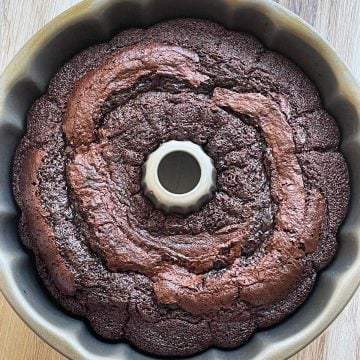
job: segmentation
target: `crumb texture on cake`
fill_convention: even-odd
[[[252,35],[227,30],[219,25],[201,20],[183,19],[164,22],[145,29],[124,30],[108,43],[92,47],[79,54],[63,66],[51,81],[47,93],[34,103],[27,117],[27,132],[17,150],[14,165],[14,194],[21,210],[20,233],[23,241],[34,253],[39,274],[50,293],[68,311],[86,318],[92,328],[104,338],[114,340],[126,339],[143,350],[154,354],[175,356],[192,355],[211,346],[230,348],[243,344],[257,329],[273,325],[288,316],[306,299],[314,284],[318,272],[331,261],[337,246],[336,233],[345,215],[349,199],[349,178],[347,165],[339,149],[339,131],[335,121],[324,109],[316,88],[299,68],[283,56],[265,49]],[[164,213],[156,209],[141,191],[141,168],[147,156],[161,144],[170,140],[189,140],[200,145],[213,160],[217,171],[217,190],[212,199],[199,210],[186,216]]]

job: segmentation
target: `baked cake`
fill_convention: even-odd
[[[268,327],[284,319],[304,301],[312,289],[318,272],[330,262],[337,248],[336,232],[345,215],[349,199],[348,166],[339,150],[339,131],[335,121],[324,109],[316,88],[296,65],[281,55],[268,50],[251,35],[227,30],[219,25],[206,21],[185,19],[164,22],[147,29],[125,30],[108,43],[90,47],[65,64],[51,81],[47,93],[34,103],[28,115],[26,133],[17,150],[14,166],[14,192],[21,211],[20,232],[23,242],[34,252],[39,275],[53,297],[67,310],[85,318],[96,333],[107,339],[116,340],[126,339],[141,349],[154,354],[180,356],[193,354],[212,346],[232,348],[244,343],[259,328]],[[211,200],[199,210],[188,215],[168,214],[156,209],[144,195],[141,185],[142,166],[148,155],[165,142],[173,139],[190,141],[200,145],[213,160],[217,173],[217,189]]]

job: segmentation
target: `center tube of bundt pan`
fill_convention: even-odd
[[[190,141],[181,141],[171,140],[161,145],[153,152],[149,155],[143,166],[142,173],[142,185],[145,196],[150,199],[155,207],[162,210],[167,213],[176,213],[186,215],[199,209],[210,200],[216,189],[216,172],[213,161],[205,152],[202,147]]]

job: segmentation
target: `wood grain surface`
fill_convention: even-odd
[[[360,82],[360,0],[277,0],[277,2],[289,8],[311,24],[331,43],[348,64]],[[62,11],[79,2],[79,0],[0,0],[0,73],[15,54],[28,39],[44,25]],[[360,288],[346,308],[332,325],[324,333],[290,360],[359,360],[360,355]],[[28,328],[9,306],[1,294],[0,296],[0,360],[64,360],[64,357],[51,348]]]

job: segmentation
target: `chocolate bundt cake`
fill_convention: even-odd
[[[21,211],[20,232],[23,242],[34,252],[39,275],[53,297],[67,310],[85,318],[96,333],[107,339],[117,340],[126,339],[145,351],[163,355],[190,355],[212,346],[231,348],[244,343],[257,329],[273,325],[288,316],[306,299],[314,284],[317,272],[329,263],[337,248],[336,232],[345,215],[349,199],[349,185],[347,164],[338,149],[339,131],[335,121],[324,109],[316,88],[299,68],[283,56],[268,50],[251,35],[227,30],[219,25],[204,21],[184,19],[164,22],[147,29],[125,30],[108,43],[92,47],[75,56],[51,80],[47,93],[35,102],[28,115],[26,133],[18,147],[14,164],[14,192]],[[217,189],[210,200],[197,211],[184,215],[159,211],[145,196],[141,185],[143,165],[148,155],[169,140],[190,141],[201,146],[213,161],[217,174]]]

